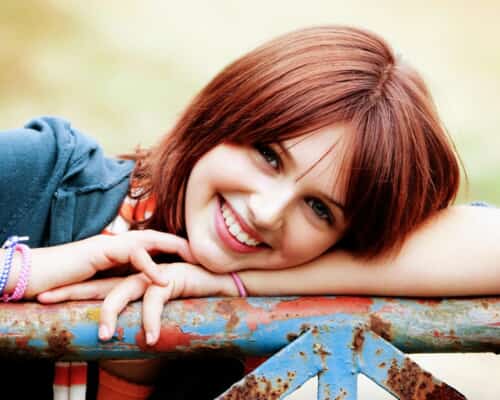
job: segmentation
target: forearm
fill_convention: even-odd
[[[400,251],[391,257],[387,256],[369,260],[357,258],[344,251],[332,252],[302,266],[280,271],[243,271],[240,275],[251,295],[258,296],[285,295],[343,294],[406,296],[455,296],[500,294],[500,210],[471,207],[451,207],[432,218],[409,236]]]
[[[91,264],[86,241],[82,241],[64,245],[44,248],[35,248],[30,250],[30,273],[24,299],[31,299],[41,292],[63,285],[84,280],[92,276],[95,272]],[[23,260],[20,252],[16,251],[13,257],[10,271],[4,293],[12,293],[17,284],[22,267]],[[3,265],[7,250],[0,250],[0,261]]]

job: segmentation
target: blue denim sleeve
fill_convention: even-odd
[[[104,207],[105,216],[101,215],[96,204],[104,199],[96,197],[121,184],[120,190],[115,193],[115,203],[120,201],[127,189],[127,178],[131,168],[130,163],[105,158],[96,142],[72,128],[69,122],[59,118],[43,117],[31,121],[23,128],[0,132],[0,243],[11,234],[26,235],[30,237],[29,245],[35,247],[56,244],[74,240],[86,234],[87,225],[93,226],[89,234],[95,233],[116,210],[108,210]],[[88,214],[97,209],[96,215]],[[95,217],[94,223],[91,217]]]

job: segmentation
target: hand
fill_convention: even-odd
[[[151,230],[132,231],[114,236],[99,235],[80,241],[58,246],[33,250],[32,267],[32,273],[26,297],[32,297],[42,292],[58,287],[83,281],[91,277],[97,272],[129,264],[138,271],[142,271],[151,281],[161,285],[166,283],[157,265],[153,261],[150,255],[162,252],[167,253],[176,253],[188,262],[197,263],[186,240],[174,235]]]
[[[237,296],[238,292],[229,274],[219,275],[210,272],[199,266],[185,263],[159,264],[163,278],[168,283],[164,286],[156,285],[143,273],[132,275],[124,279],[116,285],[112,289],[106,297],[101,308],[99,334],[100,340],[109,340],[115,331],[117,318],[120,312],[125,308],[128,303],[143,297],[143,325],[147,344],[152,345],[156,343],[159,337],[161,317],[164,304],[171,299],[187,297],[202,297],[218,295]]]

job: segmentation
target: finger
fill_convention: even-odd
[[[106,279],[96,280],[69,285],[41,293],[37,296],[37,300],[41,303],[49,304],[72,300],[93,300],[104,299],[107,294],[124,278],[108,278]]]
[[[139,231],[144,234],[144,236],[147,241],[145,245],[148,250],[158,250],[167,253],[176,253],[182,257],[186,261],[192,263],[198,263],[192,252],[186,239],[180,237],[172,234],[151,230]]]
[[[137,247],[132,253],[130,259],[132,265],[138,270],[142,271],[153,283],[164,286],[168,283],[166,276],[162,274],[158,266],[153,260],[148,252],[142,247]]]
[[[99,330],[99,338],[102,340],[109,340],[114,334],[116,327],[117,317],[129,302],[136,300],[142,296],[150,282],[149,279],[142,274],[136,274],[126,278],[120,283],[114,287],[104,300],[101,308]]]
[[[143,323],[146,340],[147,345],[153,345],[158,341],[161,324],[161,317],[164,305],[170,298],[172,293],[173,283],[166,286],[149,285],[144,295],[142,307],[143,307]]]

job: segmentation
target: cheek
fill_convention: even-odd
[[[296,265],[310,261],[318,257],[333,246],[340,239],[340,234],[337,232],[320,232],[314,228],[310,227],[287,232],[287,238],[283,244],[282,253],[283,258],[289,263]]]

